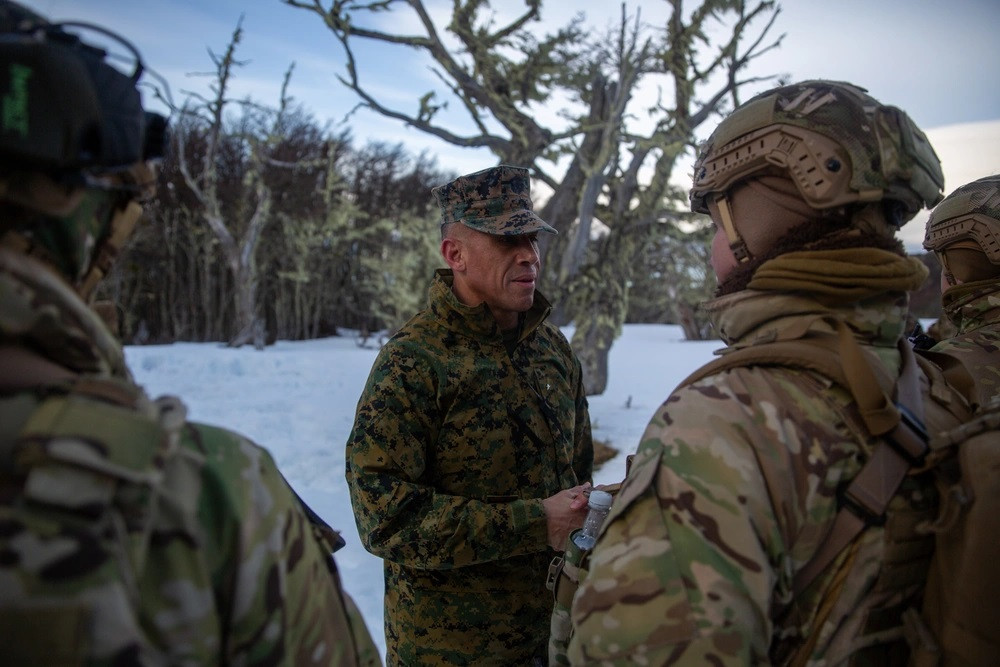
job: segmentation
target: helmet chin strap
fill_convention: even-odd
[[[740,236],[733,221],[732,214],[727,198],[724,194],[715,199],[715,203],[717,204],[724,231],[728,240],[730,248],[738,262],[743,263],[750,261],[751,255],[745,242]]]
[[[85,301],[89,301],[91,294],[103,278],[109,273],[121,250],[132,234],[144,208],[139,204],[155,195],[156,171],[154,163],[145,161],[134,164],[125,172],[119,173],[105,183],[112,187],[124,185],[134,190],[134,197],[115,210],[108,225],[108,232],[102,241],[98,242],[92,254],[92,260],[85,273],[77,284],[77,291]]]
[[[128,202],[125,207],[116,211],[111,221],[108,235],[98,244],[94,251],[93,258],[87,271],[76,286],[76,290],[83,300],[87,301],[98,284],[109,272],[121,249],[131,235],[143,210],[142,206],[133,200]]]
[[[954,287],[957,283],[957,282],[949,264],[948,259],[945,253],[939,251],[935,253],[941,266],[941,270],[949,286]]]

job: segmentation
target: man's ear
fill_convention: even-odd
[[[455,238],[450,237],[442,240],[440,250],[442,256],[453,272],[458,273],[464,272],[466,263],[464,253],[464,247],[461,241]]]

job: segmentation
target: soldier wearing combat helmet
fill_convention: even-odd
[[[891,564],[889,534],[907,535],[918,548],[922,538],[906,534],[925,513],[930,481],[909,478],[884,498],[887,508],[867,500],[854,483],[869,458],[887,456],[888,440],[911,428],[886,404],[904,367],[914,406],[930,432],[956,424],[968,415],[963,400],[940,381],[938,396],[948,395],[947,407],[930,400],[904,336],[908,292],[923,283],[927,269],[903,252],[895,230],[923,207],[937,203],[943,183],[939,162],[926,138],[902,110],[882,104],[855,85],[831,81],[808,81],[773,89],[746,102],[720,123],[696,159],[691,208],[709,214],[716,226],[711,262],[721,285],[716,298],[705,305],[727,347],[722,356],[680,384],[650,420],[630,469],[587,565],[588,573],[574,597],[571,612],[575,632],[568,651],[571,664],[843,664],[855,658],[865,664],[896,664],[908,651],[902,639],[901,611],[915,601],[923,582],[920,557],[903,567]]]
[[[135,48],[117,35],[84,23],[52,24],[16,3],[0,2],[0,429],[0,651],[4,665],[107,664],[277,664],[378,665],[379,656],[353,603],[342,593],[331,552],[339,537],[306,508],[284,481],[268,453],[239,434],[185,420],[185,407],[175,398],[150,399],[131,378],[120,344],[88,305],[93,290],[128,237],[154,189],[154,166],[164,153],[166,118],[143,111],[137,84],[144,68]],[[122,52],[132,55],[132,65],[121,72],[110,64]],[[95,35],[114,42],[110,53],[87,40]]]
[[[961,383],[956,365],[969,374],[974,382],[972,394],[977,403],[984,404],[1000,396],[1000,238],[1000,175],[992,175],[963,185],[947,197],[933,210],[927,223],[924,244],[925,249],[935,252],[942,266],[941,282],[942,300],[945,315],[957,329],[956,335],[940,342],[931,349],[931,358],[943,367],[956,384]]]

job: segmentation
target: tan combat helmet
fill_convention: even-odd
[[[732,186],[754,175],[780,175],[791,179],[805,203],[818,211],[885,200],[894,202],[893,222],[897,227],[923,209],[940,201],[944,182],[940,162],[926,136],[901,109],[879,103],[862,88],[843,82],[816,80],[779,87],[752,98],[724,119],[705,143],[694,166],[693,186],[690,193],[692,211],[708,213],[707,201],[719,201],[722,221],[734,254],[744,262],[748,255],[745,244],[729,218],[725,194]]]
[[[991,175],[961,186],[947,197],[932,211],[926,226],[923,248],[937,253],[949,284],[955,284],[955,276],[966,282],[1000,276],[1000,175]]]

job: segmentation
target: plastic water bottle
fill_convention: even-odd
[[[583,525],[582,529],[574,534],[572,538],[574,544],[582,550],[591,550],[596,542],[598,532],[610,509],[612,502],[612,497],[610,493],[599,490],[591,490],[588,503],[589,511]]]

